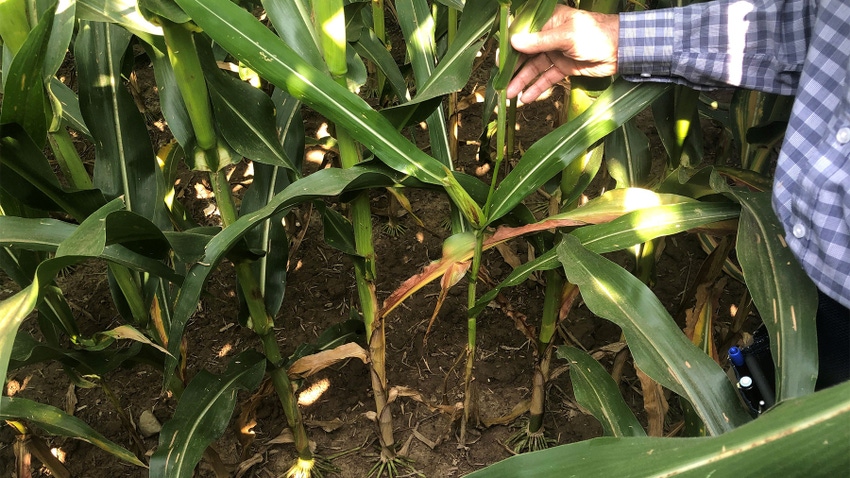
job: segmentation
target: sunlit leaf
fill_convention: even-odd
[[[769,334],[771,345],[771,351],[776,371],[776,401],[805,395],[814,390],[818,367],[816,315],[817,305],[817,288],[802,269],[785,241],[783,229],[772,209],[769,192],[755,193],[728,188],[720,179],[712,183],[732,195],[741,203],[742,211],[737,243],[737,256],[744,274],[744,278]]]
[[[0,105],[0,123],[18,123],[23,127],[36,144],[43,146],[46,139],[48,124],[46,96],[44,92],[43,73],[44,63],[47,59],[47,49],[54,18],[55,6],[45,12],[37,25],[30,31],[24,44],[15,56],[4,75],[3,101]]]
[[[249,350],[236,356],[222,375],[215,375],[203,370],[194,377],[183,393],[174,414],[171,419],[164,423],[160,433],[159,446],[151,458],[150,469],[150,477],[173,478],[188,478],[192,476],[196,465],[202,457],[205,449],[226,430],[236,403],[236,398],[238,390],[254,390],[259,384],[265,371],[266,358],[257,352]]]
[[[557,357],[570,361],[570,375],[576,400],[581,406],[590,411],[603,427],[604,436],[624,437],[629,436],[646,436],[644,430],[632,411],[624,400],[619,388],[610,375],[597,361],[582,351],[572,347],[562,346],[557,348]]]
[[[122,79],[122,62],[132,36],[124,29],[112,24],[92,22],[83,22],[75,42],[75,56],[80,88],[80,107],[95,143],[95,153],[94,184],[110,199],[123,195],[127,210],[152,219],[156,210],[162,208],[158,201],[156,176],[158,170],[144,121]]]
[[[259,22],[248,12],[228,1],[220,0],[211,2],[195,0],[179,0],[178,2],[213,39],[252,69],[277,86],[282,88],[347,131],[383,161],[398,171],[432,184],[440,184],[446,177],[443,165],[423,152],[398,132],[390,123],[358,96],[339,85],[327,75],[317,69]]]
[[[700,438],[665,438],[643,437],[615,438],[603,437],[516,456],[470,474],[470,478],[504,477],[531,478],[579,477],[588,478],[621,476],[738,476],[745,474],[764,476],[783,476],[791,470],[813,470],[816,475],[841,476],[850,466],[850,382],[785,403],[758,419],[720,436]]]
[[[624,80],[617,80],[584,113],[535,142],[526,152],[511,172],[501,183],[493,195],[492,207],[488,221],[498,219],[578,157],[597,141],[621,125],[648,105],[666,90],[669,86],[652,83],[630,83]]]
[[[557,248],[559,259],[565,270],[569,281],[579,286],[583,299],[590,310],[601,317],[611,320],[622,328],[636,364],[642,371],[665,387],[686,398],[692,404],[712,435],[720,435],[746,422],[750,419],[739,403],[737,392],[719,365],[702,352],[687,339],[658,299],[641,281],[621,267],[584,248],[577,238],[566,235]]]
[[[127,450],[107,439],[81,420],[55,407],[26,399],[3,396],[0,399],[0,419],[7,420],[23,420],[34,424],[53,435],[68,437],[85,441],[128,463],[142,467],[145,466],[137,457]]]

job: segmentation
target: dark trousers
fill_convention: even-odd
[[[819,361],[819,373],[816,388],[819,389],[828,387],[845,381],[850,380],[850,311],[839,303],[819,291],[819,301],[817,315],[817,326]]]

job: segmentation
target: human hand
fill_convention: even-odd
[[[617,70],[617,58],[619,27],[619,17],[615,14],[603,14],[574,9],[563,5],[558,5],[551,18],[538,33],[515,34],[511,38],[511,45],[526,56],[526,60],[509,84],[507,90],[508,97],[512,98],[522,93],[520,98],[523,103],[532,102],[551,86],[568,76],[583,76],[602,77],[614,75]]]

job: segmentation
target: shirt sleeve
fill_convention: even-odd
[[[620,14],[620,27],[618,61],[619,73],[631,80],[673,82],[696,87],[711,88],[726,86],[741,87],[788,95],[794,94],[804,62],[815,11],[813,0],[717,0],[712,2],[695,4],[685,7]]]

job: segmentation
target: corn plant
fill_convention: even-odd
[[[511,30],[539,28],[554,6],[553,0],[437,2],[410,0],[360,2],[288,0],[251,3],[264,17],[229,0],[47,1],[0,0],[2,99],[0,125],[0,266],[23,290],[0,304],[0,377],[15,368],[55,359],[65,365],[71,380],[101,384],[113,368],[144,360],[162,364],[162,386],[179,400],[149,464],[151,476],[190,476],[209,445],[225,431],[240,390],[255,390],[266,376],[272,383],[294,438],[297,457],[288,476],[312,476],[327,470],[311,450],[294,394],[290,365],[298,358],[357,338],[350,322],[334,327],[313,345],[301,344],[287,358],[275,334],[275,321],[284,302],[288,240],[280,221],[291,208],[326,198],[345,198],[350,217],[323,206],[323,221],[353,262],[368,349],[381,455],[371,474],[396,477],[408,464],[395,447],[384,320],[406,297],[441,276],[448,285],[468,276],[466,361],[460,443],[467,447],[467,428],[477,425],[474,384],[477,317],[495,296],[542,270],[547,280],[541,330],[528,336],[536,345],[531,417],[520,438],[531,450],[549,444],[541,432],[551,354],[569,362],[575,399],[601,421],[606,438],[517,457],[477,472],[476,476],[558,476],[567,465],[583,475],[738,470],[742,462],[799,449],[792,459],[802,467],[823,456],[836,471],[848,467],[846,449],[849,417],[845,385],[814,394],[814,287],[796,267],[769,207],[764,167],[781,129],[782,100],[736,92],[727,116],[695,104],[699,94],[679,87],[606,80],[601,86],[573,81],[571,113],[563,124],[531,145],[503,178],[498,171],[513,156],[511,111],[503,90],[520,58],[507,46]],[[720,246],[712,261],[722,263],[735,242],[737,268],[767,326],[775,355],[778,406],[753,423],[708,346],[686,337],[644,283],[651,282],[652,242],[683,231],[698,231]],[[553,346],[556,326],[579,296],[592,312],[619,325],[639,370],[686,401],[708,436],[693,440],[648,438],[601,365],[577,349]],[[406,282],[379,306],[375,285],[380,263],[372,247],[371,190],[430,187],[446,195],[452,206],[452,235],[445,241],[443,257]],[[186,376],[186,337],[208,278],[226,259],[235,266],[241,311],[239,323],[253,331],[263,351],[240,350],[220,375],[205,371]],[[475,55],[495,32],[501,45],[493,102],[498,105],[493,176],[488,182],[455,171],[454,96],[470,79]],[[62,269],[89,258],[105,260],[122,326],[84,336],[54,279]],[[129,451],[105,439],[89,425],[44,404],[3,396],[0,413],[25,443],[34,428],[87,440],[126,462],[143,465],[144,450]],[[144,122],[123,84],[129,58],[141,51],[153,66],[164,116],[175,141],[156,151],[147,139]],[[179,162],[210,178],[222,227],[198,228],[172,195]],[[479,290],[478,274],[484,252],[516,237],[547,247],[489,291]],[[340,166],[304,175],[302,108],[309,108],[331,122]],[[697,123],[700,113],[723,120],[742,150],[742,167],[701,164]],[[630,120],[652,104],[670,164],[662,177],[648,177],[646,141]],[[538,221],[524,204],[539,188],[560,174],[560,210]],[[412,74],[406,76],[388,52],[385,19],[397,20]],[[243,198],[236,198],[224,173],[242,160],[253,162],[255,179]],[[641,247],[639,279],[601,254]],[[54,77],[71,47],[81,89],[76,94]],[[587,187],[604,163],[619,187],[595,197]],[[430,155],[405,137],[405,128],[422,120],[428,127]],[[72,148],[77,134],[92,140],[96,151],[92,172]],[[255,88],[218,68],[221,57],[262,80]],[[43,340],[17,330],[34,309]],[[373,106],[357,93],[366,84],[375,84],[380,100]],[[437,31],[442,14],[448,21],[445,43]],[[582,193],[592,197],[586,205],[574,207]],[[617,5],[582,5],[611,12]],[[366,78],[367,61],[376,77]]]

